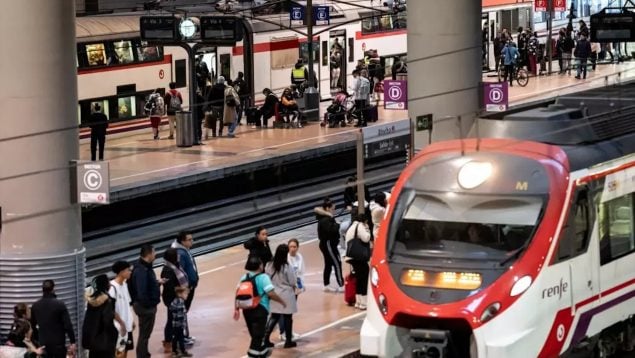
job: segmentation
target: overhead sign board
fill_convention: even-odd
[[[109,166],[107,162],[77,162],[75,169],[76,175],[76,196],[74,201],[83,204],[109,204],[110,188]]]
[[[384,109],[395,109],[402,110],[407,109],[407,81],[402,81],[384,80]]]
[[[567,1],[565,0],[553,0],[554,11],[561,12],[566,11],[567,7]]]
[[[410,119],[405,119],[389,123],[362,128],[364,151],[364,159],[370,159],[393,153],[407,151],[410,144]]]
[[[330,24],[330,7],[328,6],[314,6],[313,9],[314,24],[317,25],[326,25]]]
[[[237,18],[226,16],[204,16],[200,18],[201,34],[201,40],[208,42],[212,42],[216,44],[226,44],[233,45],[237,42],[242,40],[243,35],[241,23]]]
[[[178,27],[179,21],[176,17],[170,16],[140,16],[140,31],[141,39],[147,41],[175,41],[178,37]]]
[[[484,106],[486,111],[495,112],[499,112],[506,111],[508,107],[508,82],[487,82],[483,84],[483,100]]]
[[[304,10],[305,8],[301,6],[292,6],[290,10],[290,19],[291,25],[303,25],[304,23]]]
[[[538,12],[542,12],[547,11],[548,4],[548,0],[534,0],[534,11]]]
[[[549,5],[549,1],[547,0],[534,0],[534,11],[539,12],[544,12],[549,11],[548,7]],[[566,0],[552,0],[553,11],[557,11],[559,12],[566,11]]]
[[[607,13],[605,8],[604,10],[598,13],[591,15],[590,22],[590,36],[592,42],[630,42],[635,41],[635,13],[629,11],[625,11],[621,13]]]

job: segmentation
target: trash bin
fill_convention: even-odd
[[[191,147],[194,142],[194,130],[192,114],[190,111],[181,111],[176,113],[176,143],[177,147]]]

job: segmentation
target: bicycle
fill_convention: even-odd
[[[525,87],[529,81],[529,75],[528,71],[521,67],[516,63],[513,71],[512,76],[521,87]],[[501,64],[497,73],[499,82],[502,82],[505,77],[504,71],[505,71],[504,65]]]

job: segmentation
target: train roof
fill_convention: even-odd
[[[76,36],[78,42],[114,40],[139,37],[139,20],[141,16],[159,15],[164,16],[173,13],[181,14],[186,13],[191,16],[212,15],[244,16],[251,26],[255,33],[273,31],[287,30],[290,24],[288,11],[280,7],[280,2],[276,1],[262,6],[252,6],[251,2],[247,3],[234,3],[231,11],[221,12],[216,9],[214,3],[202,3],[194,4],[184,3],[178,6],[166,6],[163,10],[141,11],[132,11],[90,16],[76,16]],[[368,6],[368,0],[353,0],[340,3],[329,3],[330,11],[331,25],[342,24],[356,20],[370,13],[382,14],[389,13],[387,8],[383,6]],[[302,6],[306,5],[306,1],[295,1],[291,3]],[[302,31],[305,26],[292,26]],[[325,26],[316,26],[316,32]]]
[[[630,154],[635,153],[635,81],[620,86],[601,88],[573,94],[555,99],[517,108],[509,111],[483,116],[476,121],[470,133],[469,137],[494,138],[509,138],[536,141],[559,146],[567,153],[571,170],[575,171]]]

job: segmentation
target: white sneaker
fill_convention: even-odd
[[[330,286],[324,286],[324,292],[337,292],[337,289]]]
[[[337,293],[343,293],[345,291],[344,287],[341,287],[341,286],[335,289],[336,294]]]

